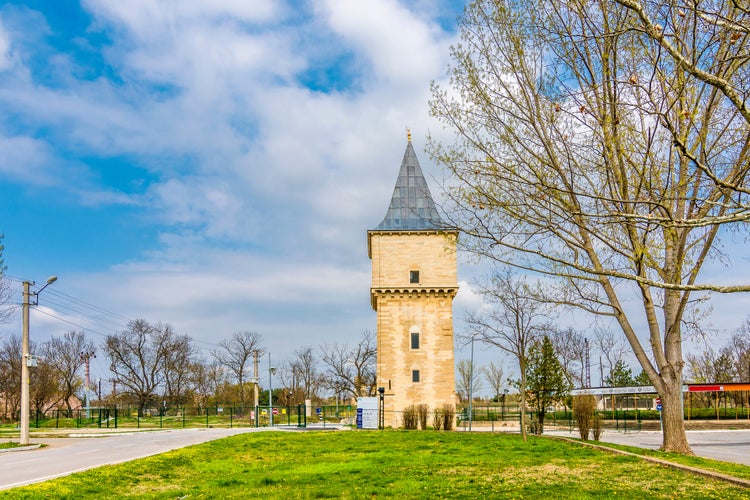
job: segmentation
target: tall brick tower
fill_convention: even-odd
[[[385,426],[400,427],[402,411],[410,405],[427,404],[430,412],[447,404],[455,407],[456,398],[455,389],[452,303],[458,289],[456,254],[457,231],[449,229],[439,216],[412,145],[410,134],[391,201],[385,219],[374,229],[368,231],[368,252],[372,262],[371,305],[377,313],[377,385],[384,388]]]

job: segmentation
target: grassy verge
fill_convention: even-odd
[[[679,464],[717,472],[743,479],[750,480],[750,467],[740,464],[725,462],[694,456],[687,456],[674,453],[667,453],[659,451],[635,447],[604,442],[600,442],[588,441],[588,443],[608,448],[626,451],[640,455],[653,457]]]
[[[353,498],[378,497],[401,498],[662,498],[721,499],[750,498],[750,490],[699,477],[631,457],[602,452],[572,443],[532,437],[525,444],[518,435],[424,432],[387,431],[383,432],[273,432],[244,434],[116,466],[109,466],[40,484],[0,492],[0,498],[95,498]]]

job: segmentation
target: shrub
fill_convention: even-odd
[[[433,426],[435,430],[441,430],[443,425],[443,410],[439,408],[436,408],[433,413]]]
[[[403,425],[404,429],[411,430],[417,429],[418,423],[418,417],[417,408],[413,405],[411,405],[403,411]]]
[[[442,426],[444,430],[448,431],[453,429],[453,424],[455,416],[455,409],[452,405],[446,404],[443,407],[443,426]]]
[[[603,431],[602,424],[602,418],[598,415],[594,415],[592,421],[592,426],[593,438],[595,441],[599,441]]]
[[[588,440],[593,417],[596,406],[596,398],[592,395],[573,396],[572,406],[581,439]]]
[[[419,404],[417,408],[418,417],[421,429],[426,431],[427,427],[428,415],[429,406],[425,404]]]

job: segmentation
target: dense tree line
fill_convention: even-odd
[[[242,331],[221,342],[206,356],[202,356],[190,336],[176,332],[172,325],[139,319],[130,322],[126,328],[105,338],[101,346],[97,346],[81,332],[71,331],[40,344],[31,343],[30,350],[39,363],[31,369],[30,385],[32,409],[42,413],[54,409],[70,413],[82,407],[84,399],[84,367],[86,357],[92,358],[96,353],[107,362],[112,390],[109,394],[99,395],[95,404],[101,406],[128,405],[136,407],[141,414],[148,410],[159,410],[183,405],[204,408],[209,405],[251,406],[268,403],[266,377],[255,375],[255,359],[262,360],[264,352],[262,335],[258,332]],[[353,346],[342,344],[303,347],[295,351],[293,359],[284,362],[275,370],[274,401],[283,405],[303,403],[307,399],[318,405],[330,397],[345,398],[375,394],[375,351],[373,335],[365,331],[359,342]],[[4,406],[0,411],[5,418],[16,418],[20,407],[21,336],[0,336],[0,393]],[[268,367],[262,366],[261,373],[268,375]]]

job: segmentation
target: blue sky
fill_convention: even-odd
[[[426,134],[441,137],[444,129],[427,115],[430,81],[445,83],[450,44],[457,42],[456,21],[464,2],[445,0],[308,0],[127,0],[31,0],[0,3],[0,230],[4,235],[7,275],[43,283],[49,274],[60,276],[32,316],[32,337],[38,341],[83,326],[97,343],[133,318],[167,322],[195,339],[204,352],[236,331],[260,331],[275,359],[289,359],[297,348],[335,342],[356,343],[364,329],[375,330],[375,314],[369,306],[370,267],[365,234],[384,217],[406,143],[406,126],[437,201],[442,174],[423,151]],[[739,325],[749,308],[745,296],[715,301],[711,322],[718,331],[729,331]],[[463,329],[463,310],[479,304],[471,289],[470,267],[462,264],[454,324],[457,332]],[[17,319],[0,327],[0,334],[21,331]],[[100,354],[93,375],[106,377],[106,362]],[[477,348],[476,356],[485,362],[500,356]],[[456,359],[468,358],[468,348],[462,348]]]
[[[462,2],[444,0],[378,1],[182,0],[112,2],[108,0],[0,2],[0,192],[7,275],[40,283],[54,273],[60,280],[44,293],[32,319],[32,336],[37,342],[81,325],[98,343],[128,317],[167,322],[196,339],[205,350],[239,330],[259,330],[276,359],[290,358],[296,348],[330,342],[356,342],[364,329],[375,329],[375,315],[369,304],[370,265],[365,233],[383,218],[406,144],[407,125],[435,196],[440,197],[435,179],[443,177],[423,151],[425,135],[442,131],[428,116],[429,83],[443,80]],[[8,334],[18,329],[18,318],[0,330]],[[99,315],[89,305],[116,313]],[[68,297],[86,302],[74,309]]]

